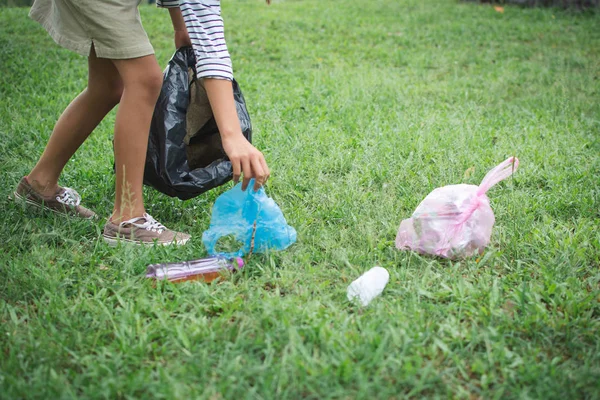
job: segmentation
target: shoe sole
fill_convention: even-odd
[[[36,202],[30,200],[22,196],[15,191],[13,194],[15,198],[15,201],[27,204],[27,205],[32,206],[42,211],[48,211],[65,218],[77,218],[85,220],[92,220],[97,218],[97,213],[90,217],[84,217],[70,214],[58,211],[42,205]]]
[[[177,241],[165,242],[160,242],[156,241],[150,242],[143,242],[129,239],[121,238],[110,237],[103,234],[104,241],[111,247],[117,247],[121,243],[128,245],[147,246],[153,246],[155,245],[160,246],[164,246],[177,245],[175,246],[185,245],[189,240],[189,238],[176,240]]]

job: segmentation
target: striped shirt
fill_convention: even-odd
[[[212,78],[233,80],[233,75],[231,59],[225,41],[223,20],[221,16],[220,0],[157,0],[157,6],[168,8],[180,7],[196,58],[196,70],[198,78]]]

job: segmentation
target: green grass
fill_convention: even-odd
[[[600,398],[600,29],[600,15],[507,7],[502,15],[491,7],[448,0],[338,0],[276,1],[268,8],[261,0],[224,1],[223,13],[236,76],[244,92],[255,128],[255,144],[264,151],[273,173],[267,189],[298,233],[298,243],[284,252],[252,257],[244,271],[218,284],[151,285],[142,277],[148,263],[199,258],[206,254],[199,237],[209,224],[211,204],[229,185],[184,203],[147,189],[148,211],[168,226],[193,233],[191,245],[178,249],[109,248],[99,239],[103,221],[92,224],[29,212],[7,199],[20,178],[34,165],[59,114],[86,83],[86,60],[58,47],[27,15],[27,9],[0,8],[0,208],[0,398],[200,398],[214,399],[512,398]],[[483,257],[452,263],[396,250],[393,243],[398,225],[434,187],[456,183],[478,184],[486,171],[512,154],[522,160],[518,174],[489,192],[497,220],[491,243]],[[106,217],[112,208],[113,184],[111,144],[113,112],[66,167],[61,183],[79,190],[86,205]],[[392,278],[381,297],[363,310],[346,302],[345,289],[354,278],[376,264],[388,269]],[[142,16],[162,66],[173,52],[167,12],[143,5]]]

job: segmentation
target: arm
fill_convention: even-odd
[[[243,180],[242,189],[245,190],[250,179],[255,178],[254,190],[258,190],[268,179],[270,173],[263,154],[252,145],[242,134],[233,96],[233,90],[231,81],[223,79],[204,78],[204,84],[221,137],[224,149],[232,164],[234,181],[237,182],[243,173]]]
[[[224,150],[232,164],[234,181],[237,182],[243,174],[242,190],[246,189],[250,179],[255,178],[254,190],[258,190],[265,182],[269,175],[269,170],[263,154],[252,145],[242,134],[233,94],[232,82],[233,76],[230,56],[225,43],[223,22],[219,12],[215,12],[214,8],[208,7],[199,2],[195,2],[194,13],[185,18],[191,25],[190,31],[194,39],[194,53],[196,57],[196,68],[197,78],[203,80],[209,102],[219,130]],[[176,46],[191,41],[185,30],[185,22],[179,8],[169,10],[176,34]],[[182,33],[178,40],[178,30],[185,32],[185,38]]]
[[[169,12],[172,23],[174,29],[175,37],[175,45],[177,49],[184,46],[192,46],[191,41],[185,25],[185,22],[181,13],[181,9],[177,6],[178,7],[169,8]]]

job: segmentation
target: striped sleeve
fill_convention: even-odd
[[[182,13],[192,44],[196,59],[196,70],[198,78],[215,78],[220,79],[233,80],[232,64],[225,40],[223,20],[221,16],[220,2],[217,0],[181,0],[180,5]]]
[[[172,8],[179,7],[179,0],[156,0],[156,3],[158,7],[168,8]]]

